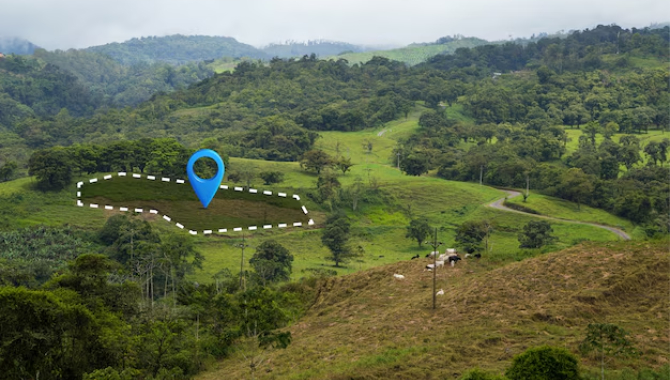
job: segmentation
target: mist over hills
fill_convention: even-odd
[[[242,43],[230,37],[196,36],[173,35],[162,37],[148,37],[136,38],[120,43],[113,43],[87,48],[83,50],[105,54],[122,63],[130,65],[140,62],[164,62],[174,64],[183,64],[187,62],[210,60],[225,57],[246,57],[260,59],[265,59],[269,58],[267,54],[253,46]]]
[[[29,41],[21,38],[15,37],[6,37],[0,36],[0,53],[6,54],[16,54],[25,55],[32,54],[38,46]]]

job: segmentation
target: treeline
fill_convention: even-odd
[[[521,70],[529,67],[536,68],[543,64],[558,72],[604,69],[629,66],[627,61],[631,55],[648,56],[667,60],[669,53],[667,47],[670,37],[670,27],[655,29],[624,29],[615,25],[606,26],[600,25],[591,30],[576,31],[565,38],[544,38],[537,41],[532,41],[525,45],[510,43],[499,45],[487,45],[475,47],[471,49],[457,49],[453,55],[438,55],[430,58],[419,67],[448,71],[460,68],[473,67],[483,77],[495,71],[502,72]],[[613,62],[603,61],[603,55],[617,55]]]
[[[104,146],[96,145],[74,145],[67,147],[54,147],[36,151],[30,157],[28,164],[29,174],[36,176],[36,187],[42,191],[55,190],[61,190],[71,183],[73,174],[90,174],[98,172],[109,172],[116,171],[148,173],[176,178],[186,178],[186,168],[188,160],[195,150],[186,148],[176,140],[168,138],[158,139],[143,138],[135,141],[124,140]],[[207,178],[213,176],[217,169],[213,161],[197,161],[193,168],[200,177]],[[228,155],[220,151],[215,139],[203,141],[202,148],[219,150],[225,165],[228,165]]]
[[[316,283],[315,279],[287,285],[280,284],[289,278],[293,258],[286,248],[272,241],[266,241],[258,247],[250,262],[254,270],[243,272],[243,280],[227,271],[220,272],[212,284],[199,284],[186,278],[194,269],[202,266],[203,258],[195,249],[191,238],[184,234],[160,234],[146,221],[138,217],[117,215],[110,218],[102,229],[93,233],[77,233],[67,228],[52,229],[39,227],[4,233],[0,253],[0,346],[0,369],[4,379],[94,379],[98,380],[129,379],[181,380],[189,378],[215,361],[230,354],[234,345],[241,341],[249,344],[247,351],[259,356],[267,349],[286,347],[291,341],[290,333],[276,330],[299,317],[312,300]]]

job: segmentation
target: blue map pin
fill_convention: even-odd
[[[218,190],[225,172],[225,166],[220,156],[215,151],[208,149],[204,149],[196,152],[190,158],[187,165],[187,172],[188,178],[197,196],[206,209]],[[218,167],[218,170],[214,177],[209,179],[203,179],[197,176],[193,169],[195,163],[199,158],[208,157],[213,159],[216,163]]]

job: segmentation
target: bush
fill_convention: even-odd
[[[265,185],[271,185],[273,184],[282,182],[284,179],[284,175],[282,172],[276,171],[264,171],[259,174],[259,175],[263,180]]]
[[[545,346],[536,348],[532,348],[514,357],[511,367],[506,371],[505,376],[511,380],[576,380],[580,378],[578,367],[578,362],[575,356],[565,349]]]

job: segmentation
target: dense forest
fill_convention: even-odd
[[[153,229],[151,224],[139,218],[118,215],[110,218],[101,231],[83,232],[68,228],[30,228],[0,233],[0,315],[1,327],[0,369],[5,379],[173,379],[188,379],[215,359],[227,356],[233,343],[243,338],[260,347],[286,347],[291,341],[290,333],[272,332],[303,312],[313,290],[315,281],[279,287],[269,286],[290,274],[290,254],[272,272],[264,271],[270,262],[267,258],[286,249],[270,240],[258,249],[244,287],[228,272],[219,273],[216,284],[200,285],[185,280],[186,275],[203,265],[203,259],[187,236],[163,233]],[[16,318],[18,307],[21,316],[30,318]]]

